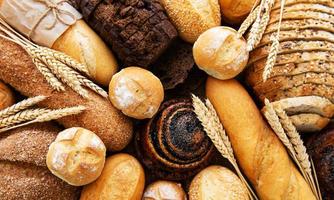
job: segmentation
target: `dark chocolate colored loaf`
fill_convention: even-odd
[[[330,200],[334,199],[334,124],[330,124],[332,125],[325,129],[322,133],[316,134],[309,140],[307,144],[308,150],[313,160],[317,174],[322,194],[324,200]]]
[[[158,0],[76,0],[77,6],[81,11],[86,21],[107,43],[111,45],[113,50],[126,66],[134,65],[142,67],[146,67],[153,63],[165,50],[177,35],[177,31],[168,18]]]

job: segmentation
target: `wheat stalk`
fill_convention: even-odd
[[[261,21],[262,17],[261,18],[262,14],[264,5],[268,0],[261,0],[259,7],[259,11],[258,12],[255,20],[250,30],[250,32],[249,36],[247,40],[247,50],[249,51],[253,50],[255,42],[256,39],[258,34]]]
[[[85,106],[75,106],[77,107],[72,107],[60,109],[53,110],[47,109],[42,109],[26,110],[16,114],[19,117],[17,118],[11,116],[12,120],[11,119],[12,124],[7,122],[11,120],[4,121],[1,120],[0,123],[1,126],[0,133],[3,132],[35,123],[44,122],[59,119],[63,117],[78,114],[85,110]],[[21,122],[25,122],[26,123],[21,123]],[[17,125],[14,124],[19,124]]]
[[[108,98],[108,95],[106,91],[101,88],[91,81],[80,74],[77,74],[76,76],[81,84],[84,86],[88,87],[89,88],[93,91],[105,98]]]
[[[319,190],[316,185],[312,175],[311,163],[305,147],[301,139],[299,134],[289,118],[285,112],[282,108],[280,104],[274,104],[270,103],[268,99],[265,99],[265,105],[264,114],[268,122],[278,137],[280,139],[287,149],[292,158],[295,162],[300,170],[303,176],[318,199],[322,199],[318,192]]]
[[[274,37],[267,59],[263,73],[262,77],[264,82],[269,78],[272,70],[276,62],[277,56],[279,49],[279,39],[276,37]]]
[[[37,104],[38,103],[46,99],[48,97],[44,96],[36,96],[22,101],[9,107],[5,109],[0,111],[0,119],[2,119],[8,117],[17,113],[25,109]]]
[[[44,52],[46,52],[51,56],[63,63],[81,72],[85,73],[85,74],[90,76],[90,74],[87,68],[87,66],[81,63],[80,63],[74,59],[64,53],[60,52],[50,49],[42,47],[41,47]]]
[[[256,20],[259,13],[258,12],[260,11],[260,7],[258,6],[256,9],[251,12],[241,25],[238,31],[238,38],[241,38],[249,28],[254,22]]]
[[[50,110],[46,109],[27,109],[29,110],[24,110],[8,117],[0,119],[0,128],[8,127],[13,125],[28,121],[32,120],[48,112],[50,112]]]
[[[207,99],[205,104],[197,97],[193,94],[192,96],[194,111],[196,113],[197,117],[201,122],[206,133],[222,156],[228,160],[232,165],[235,169],[239,177],[243,183],[246,187],[249,195],[251,199],[257,199],[257,197],[242,174],[240,169],[234,156],[232,146],[225,131],[211,102]]]
[[[63,85],[50,70],[49,68],[38,59],[36,58],[32,58],[33,62],[37,68],[45,78],[47,82],[51,85],[52,88],[58,91],[65,91],[65,87]]]

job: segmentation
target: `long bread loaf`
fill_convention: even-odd
[[[252,99],[244,88],[235,80],[220,81],[213,78],[209,78],[206,85],[206,93],[218,113],[219,117],[225,128],[230,139],[239,164],[242,169],[253,185],[261,199],[283,199],[304,200],[315,199],[314,195],[309,187],[290,159],[288,154],[284,147],[264,120]]]
[[[41,106],[49,107],[54,109],[80,105],[85,106],[87,110],[78,115],[66,117],[57,121],[66,127],[82,127],[90,130],[96,133],[103,141],[108,149],[114,151],[118,151],[122,149],[128,144],[132,137],[132,122],[122,114],[115,108],[111,104],[108,100],[104,99],[92,92],[89,92],[89,100],[84,99],[67,87],[65,92],[57,92],[52,90],[40,72],[36,68],[28,54],[19,46],[0,37],[0,79],[9,84],[25,96],[34,96],[41,95],[50,96],[47,100],[41,103]]]

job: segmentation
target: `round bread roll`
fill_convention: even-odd
[[[0,110],[4,109],[14,104],[15,104],[15,98],[13,93],[8,86],[1,81],[0,82]]]
[[[246,188],[237,176],[233,172],[226,168],[221,166],[210,166],[203,170],[198,174],[194,178],[191,183],[189,191],[189,199],[192,200],[248,200],[249,198],[248,193]]]
[[[164,200],[168,199],[179,200],[186,200],[187,198],[186,194],[181,185],[174,182],[168,181],[156,181],[148,186],[145,191],[142,199],[145,200]]]
[[[80,200],[90,200],[94,199],[99,200],[126,200],[141,200],[144,189],[145,183],[145,176],[144,171],[141,165],[135,158],[130,155],[121,153],[122,154],[117,154],[107,158],[105,166],[100,177],[94,182],[84,187],[81,195]]]
[[[220,26],[212,28],[204,32],[198,39],[195,43],[193,49],[193,53],[195,61],[199,68],[203,70],[208,74],[218,79],[224,80],[233,78],[239,74],[245,67],[248,61],[249,53],[246,48],[246,42],[244,38],[237,38],[237,31],[229,27]]]
[[[221,16],[220,11],[219,4],[217,0],[181,0],[159,0],[165,9],[169,17],[178,30],[180,37],[187,42],[194,43],[200,34],[212,27],[219,26],[221,22]]]
[[[106,153],[106,148],[101,139],[96,135],[92,132],[86,129],[76,127],[67,129],[59,133],[55,141],[50,145],[49,150],[47,154],[47,166],[52,173],[61,179],[65,181],[71,185],[78,186],[85,185],[92,182],[97,179],[100,175],[104,166]]]
[[[221,13],[223,17],[224,21],[225,21],[231,24],[241,24],[244,19],[245,19],[252,9],[257,0],[219,0],[220,7],[221,9]]]
[[[78,61],[86,65],[91,76],[97,83],[107,87],[112,77],[117,71],[118,65],[116,60],[112,52],[102,40],[83,20],[79,20],[60,36],[55,42],[52,47],[54,49],[65,53],[69,55]]]
[[[152,118],[159,108],[161,103],[164,98],[164,90],[161,81],[154,75],[150,71],[137,67],[128,67],[115,74],[112,79],[110,83],[109,90],[109,96],[111,101],[114,106],[122,111],[126,115],[138,119]]]

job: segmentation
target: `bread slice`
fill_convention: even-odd
[[[327,118],[332,118],[334,113],[334,104],[329,100],[325,98],[316,96],[305,96],[301,97],[298,97],[286,98],[278,101],[272,102],[274,106],[279,105],[280,105],[283,110],[289,115],[295,115],[303,113],[317,114]]]
[[[309,52],[305,51],[307,52],[299,52],[287,54],[278,55],[276,61],[275,65],[283,65],[291,63],[301,63],[318,60],[321,60],[329,62],[333,62],[334,58],[334,51],[313,51]],[[251,58],[249,61],[248,66],[253,65],[254,65],[255,71],[258,71],[264,69],[266,62],[267,55],[262,58],[257,58],[257,60],[255,60]]]
[[[267,93],[258,93],[256,90],[255,92],[262,101],[266,98],[270,100],[271,101],[277,101],[282,99],[291,97],[308,96],[318,96],[323,97],[328,99],[332,102],[334,102],[334,87],[324,86],[326,85],[320,84],[322,85],[309,83],[307,84],[297,85],[297,86],[283,90],[279,89],[277,90],[273,90]]]
[[[299,11],[313,11],[317,12],[326,13],[332,15],[334,15],[334,8],[329,7],[329,6],[313,3],[297,3],[299,4],[295,4],[289,5],[284,7],[284,13]],[[271,14],[279,15],[281,9],[271,10]]]
[[[330,74],[326,73],[319,73],[307,72],[302,74],[291,76],[280,76],[272,78],[271,78],[265,82],[258,82],[260,83],[254,86],[253,85],[253,89],[260,93],[266,93],[270,92],[274,90],[284,90],[304,84],[308,84],[309,83],[323,85],[331,87],[334,87],[334,76]]]
[[[314,51],[334,51],[334,43],[333,43],[326,41],[308,41],[294,40],[292,41],[284,41],[279,44],[279,50],[278,55],[288,54],[297,52]],[[259,48],[257,48],[250,53],[251,60],[248,62],[252,63],[253,62],[267,57],[269,53],[271,48],[271,44],[267,45]]]
[[[331,119],[323,117],[317,114],[312,114],[306,113],[308,114],[303,114],[293,115],[289,117],[292,122],[295,126],[298,131],[306,133],[307,132],[317,132],[321,130],[327,126]]]
[[[324,30],[329,32],[334,33],[334,23],[319,20],[315,19],[296,19],[294,20],[286,20],[282,21],[280,29],[281,31],[285,31],[299,29],[299,30],[304,29]],[[268,25],[266,29],[265,34],[271,33],[273,32],[277,32],[278,26],[278,22],[274,22],[276,23],[268,24]]]
[[[302,4],[300,3],[309,4],[319,4],[333,8],[334,8],[334,2],[331,0],[286,0],[285,6],[287,7],[290,6],[297,4]],[[275,1],[275,3],[272,10],[280,9],[280,1]]]
[[[334,21],[334,16],[330,14],[320,12],[312,11],[306,11],[308,12],[302,11],[295,11],[291,12],[285,12],[282,18],[284,20],[304,19],[315,19],[323,21],[325,21],[333,23]],[[279,14],[275,13],[273,13],[270,17],[269,24],[277,22],[279,19]]]
[[[326,41],[334,43],[334,34],[330,32],[322,30],[307,29],[303,29],[299,30],[297,29],[295,30],[281,31],[279,41],[281,42],[285,41],[298,40],[309,40]],[[275,31],[274,33],[264,34],[261,40],[259,45],[256,47],[261,47],[272,43],[271,39],[273,34],[277,35]]]

